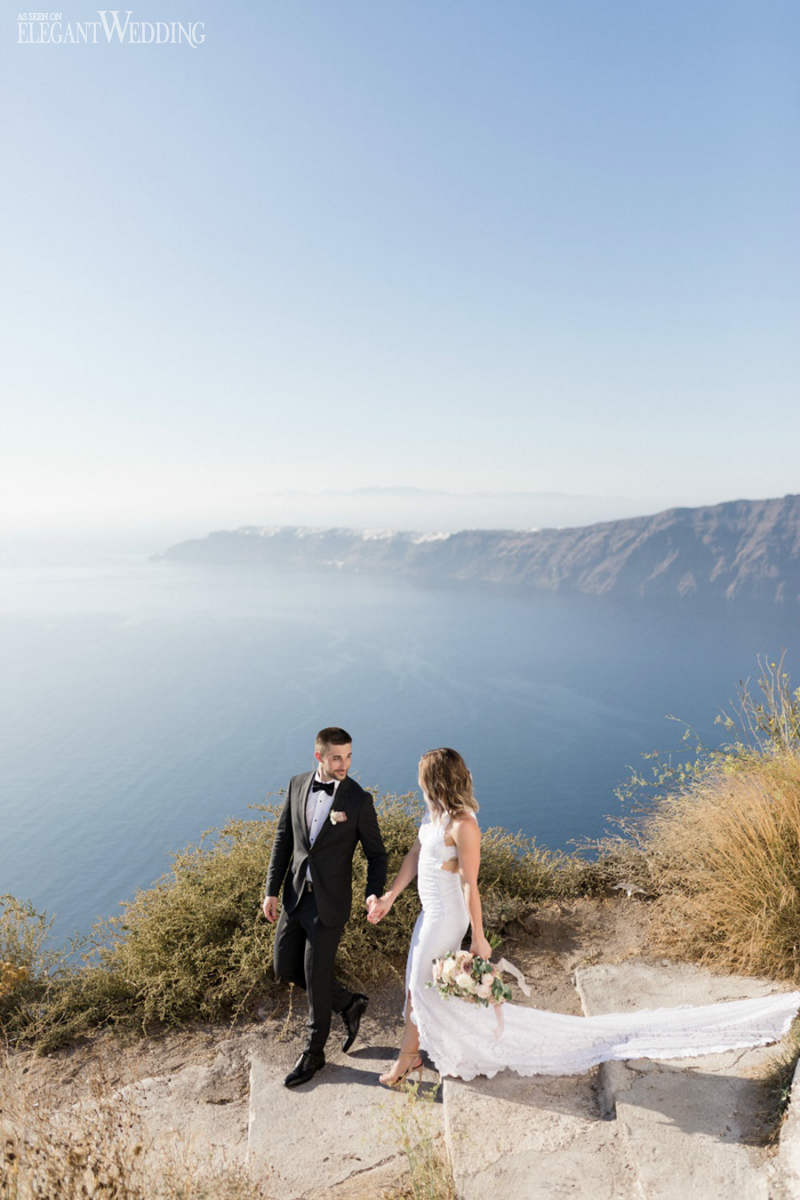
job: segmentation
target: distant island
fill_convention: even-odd
[[[533,531],[491,530],[427,533],[328,528],[247,526],[178,543],[156,557],[157,561],[217,565],[266,565],[289,569],[324,569],[401,575],[427,581],[475,582],[515,586],[532,592],[575,593],[624,599],[724,604],[745,608],[773,605],[793,614],[800,599],[800,494],[776,499],[730,501],[711,506],[673,508],[651,515],[567,528],[549,528]]]

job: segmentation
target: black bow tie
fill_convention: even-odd
[[[312,793],[321,790],[325,791],[329,796],[333,796],[334,793],[335,781],[325,782],[315,779],[312,783]]]

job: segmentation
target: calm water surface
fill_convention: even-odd
[[[55,940],[87,927],[166,870],[173,851],[282,788],[291,774],[310,768],[313,734],[323,724],[342,724],[355,735],[353,773],[367,786],[400,793],[415,788],[417,758],[426,748],[449,743],[463,752],[473,772],[483,823],[519,828],[554,849],[604,832],[606,814],[620,811],[613,792],[648,749],[682,750],[682,726],[664,718],[672,713],[693,725],[710,745],[721,740],[713,716],[735,696],[737,681],[756,672],[755,654],[777,655],[786,646],[788,668],[797,663],[798,633],[770,613],[763,620],[698,617],[615,608],[600,600],[513,596],[494,591],[419,588],[403,582],[137,563],[119,568],[0,569],[0,653],[4,667],[0,708],[0,890],[28,899],[55,916]]]

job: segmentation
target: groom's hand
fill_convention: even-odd
[[[373,893],[366,898],[365,906],[367,911],[368,917],[370,916],[372,912],[374,907],[378,902],[377,898]]]
[[[272,924],[277,919],[278,905],[278,898],[274,896],[267,896],[263,902],[262,910],[266,919]]]

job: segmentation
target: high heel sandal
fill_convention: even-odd
[[[396,1087],[412,1072],[417,1072],[420,1084],[422,1080],[423,1063],[421,1058],[417,1052],[400,1052],[398,1056],[398,1063],[404,1058],[410,1057],[416,1059],[400,1074],[394,1078],[390,1077],[391,1071],[379,1076],[379,1082],[383,1085],[389,1087]]]

